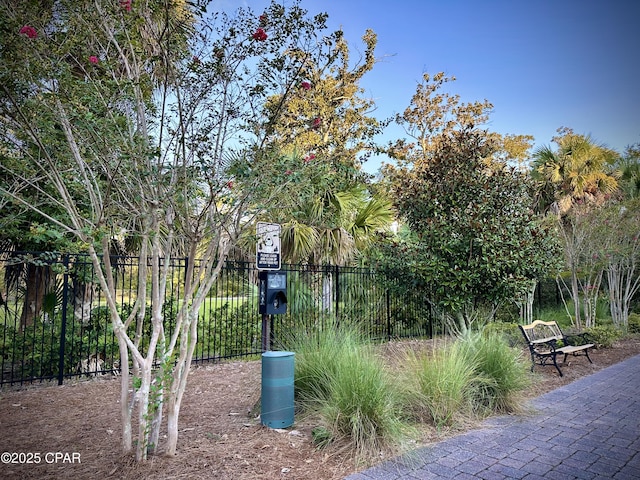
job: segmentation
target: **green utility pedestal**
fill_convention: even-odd
[[[261,398],[261,423],[271,428],[285,428],[291,426],[294,421],[294,352],[269,351],[262,354],[262,375]]]

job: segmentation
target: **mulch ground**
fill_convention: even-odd
[[[186,478],[244,480],[259,479],[331,480],[340,479],[367,465],[358,465],[348,453],[316,449],[311,442],[311,426],[297,418],[293,428],[282,430],[273,430],[260,425],[258,417],[260,396],[260,361],[224,363],[193,368],[181,410],[178,454],[174,457],[155,456],[143,464],[137,464],[130,455],[123,455],[120,445],[119,396],[120,379],[105,376],[61,386],[43,385],[0,392],[0,452],[10,452],[16,463],[0,463],[0,479],[100,479],[104,478],[133,479],[175,479]],[[564,377],[560,378],[553,367],[538,367],[528,397],[536,396],[576,380],[581,377],[640,353],[640,339],[625,339],[609,349],[600,349],[592,352],[593,365],[583,357],[573,359],[563,369]],[[459,432],[459,430],[433,431],[425,436],[425,442],[436,441]]]

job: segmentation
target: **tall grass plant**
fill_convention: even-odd
[[[359,350],[343,351],[338,361],[339,366],[329,383],[329,399],[319,410],[321,422],[331,433],[335,440],[348,444],[358,457],[367,457],[399,444],[409,430],[401,411],[398,393],[392,380],[370,346],[362,346]]]
[[[355,326],[329,319],[312,329],[302,328],[291,330],[283,336],[283,347],[296,353],[294,382],[296,401],[303,410],[315,410],[319,404],[327,402],[330,397],[330,384],[340,368],[345,368],[345,358],[351,358],[354,352],[358,352],[367,343],[365,338]]]
[[[416,421],[431,423],[438,427],[448,426],[454,424],[456,418],[467,413],[473,409],[470,399],[474,397],[473,390],[476,384],[475,379],[477,367],[474,359],[467,356],[457,343],[452,343],[431,351],[417,351],[410,349],[404,352],[402,389],[407,407]]]
[[[510,347],[504,337],[494,332],[481,332],[469,332],[459,340],[460,347],[468,359],[470,365],[474,365],[476,389],[475,408],[478,413],[484,415],[495,413],[507,413],[516,412],[521,409],[521,393],[529,384],[531,380],[527,369],[527,363],[522,360],[522,350]]]
[[[294,387],[297,407],[302,413],[317,419],[318,426],[313,432],[319,444],[326,445],[331,443],[344,446],[355,451],[357,457],[366,457],[398,444],[410,430],[401,413],[398,391],[380,359],[376,356],[374,349],[356,325],[342,322],[329,321],[314,332],[303,330],[290,332],[285,342],[286,347],[296,352]]]

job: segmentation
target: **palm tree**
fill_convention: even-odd
[[[394,219],[393,211],[390,202],[380,198],[372,197],[362,185],[357,185],[347,190],[335,193],[327,192],[305,206],[299,205],[297,218],[284,222],[282,230],[282,245],[284,256],[289,262],[307,262],[313,264],[321,264],[344,265],[349,263],[360,253],[364,251],[370,246],[378,232],[389,228]],[[331,312],[333,308],[333,275],[329,272],[322,276],[322,304],[324,312]]]
[[[532,173],[533,178],[538,181],[538,203],[543,211],[551,208],[562,215],[566,214],[574,203],[592,203],[599,204],[609,195],[616,191],[618,187],[618,172],[612,166],[619,156],[617,152],[593,141],[590,136],[574,134],[571,130],[566,130],[563,135],[555,139],[559,149],[555,150],[548,146],[543,146],[535,151]]]
[[[299,205],[295,217],[283,222],[282,235],[282,246],[286,260],[292,262],[327,263],[338,265],[345,265],[355,258],[359,252],[366,250],[371,244],[378,232],[389,227],[394,219],[391,203],[383,199],[370,196],[363,186],[355,186],[345,191],[337,192],[327,192],[305,205]]]

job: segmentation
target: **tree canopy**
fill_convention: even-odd
[[[396,245],[401,261],[395,261],[393,252],[387,258],[394,273],[422,287],[436,306],[457,318],[459,328],[463,330],[468,327],[475,308],[481,304],[490,305],[519,298],[531,288],[531,282],[547,274],[556,261],[557,247],[549,228],[544,226],[534,213],[526,173],[508,165],[495,154],[502,148],[498,137],[475,126],[486,119],[487,103],[459,104],[457,97],[449,97],[436,93],[444,78],[437,74],[434,88],[419,86],[409,109],[402,119],[416,135],[415,144],[401,146],[402,160],[400,167],[387,169],[393,199],[400,215],[413,233],[413,240]]]

